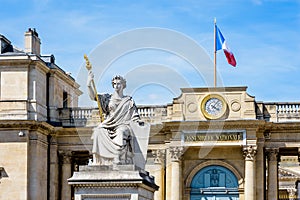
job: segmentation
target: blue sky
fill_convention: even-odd
[[[90,0],[82,1],[66,0],[62,1],[54,0],[29,0],[25,1],[15,0],[5,1],[1,0],[1,13],[0,34],[4,35],[17,47],[24,49],[24,33],[29,27],[36,28],[42,42],[42,54],[54,54],[58,65],[66,71],[71,72],[73,77],[82,85],[81,89],[85,92],[85,74],[83,54],[90,55],[95,71],[100,70],[101,74],[95,75],[99,92],[111,92],[110,80],[113,74],[120,74],[126,76],[128,83],[128,94],[133,96],[138,104],[162,104],[171,103],[172,99],[180,94],[180,87],[203,87],[212,86],[211,80],[212,69],[208,63],[205,72],[191,64],[189,56],[183,56],[178,45],[185,40],[196,44],[202,48],[194,51],[190,48],[191,54],[200,52],[198,62],[204,64],[213,60],[213,21],[216,16],[218,26],[226,39],[237,60],[237,67],[233,68],[227,63],[223,52],[217,52],[218,82],[220,86],[248,86],[248,94],[255,96],[257,101],[273,102],[300,101],[300,36],[300,0],[220,0],[216,1],[198,0],[153,0],[149,1],[137,0],[128,1],[122,0]],[[170,38],[179,37],[171,41],[166,41],[168,37],[157,39],[154,48],[143,48],[120,54],[103,68],[102,63],[109,51],[104,48],[105,42],[118,41],[110,51],[114,53],[126,43],[126,32],[130,36],[134,35],[136,30],[148,30],[149,27],[164,31],[169,31]],[[170,42],[173,46],[168,50],[159,48],[160,44]],[[84,94],[79,104],[88,105]],[[137,35],[133,43],[143,40]]]

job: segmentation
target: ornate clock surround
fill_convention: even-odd
[[[203,114],[206,119],[212,119],[210,120],[223,118],[228,111],[228,106],[226,101],[224,97],[218,94],[209,94],[205,96],[201,102],[200,106],[202,114]]]

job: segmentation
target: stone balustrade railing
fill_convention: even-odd
[[[74,107],[72,108],[60,108],[59,111],[59,121],[65,126],[83,126],[87,124],[94,125],[98,123],[99,123],[99,115],[98,108],[84,107]],[[166,119],[167,114],[167,110],[166,106],[138,106],[138,111],[142,120],[146,122],[153,123],[160,123]]]
[[[279,122],[298,121],[300,121],[300,102],[273,102],[271,103],[264,103],[266,110],[270,115],[270,121]]]
[[[299,114],[300,112],[300,103],[277,103],[277,110],[278,114],[295,114],[295,113]]]
[[[75,108],[71,108],[71,117],[74,119],[88,119],[92,118],[92,114],[93,110],[95,110],[97,109],[81,107],[77,107]]]
[[[257,119],[265,120],[275,122],[279,122],[300,121],[300,102],[290,103],[291,102],[285,103],[272,102],[270,103],[261,103],[263,112],[257,113]],[[63,123],[63,125],[68,126],[83,126],[88,125],[93,126],[99,123],[99,113],[97,108],[77,107],[72,108],[65,108],[59,109],[59,121]],[[157,124],[163,122],[167,120],[167,106],[158,106],[146,105],[144,106],[138,106],[138,111],[142,120],[150,123]]]

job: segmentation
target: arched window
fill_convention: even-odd
[[[190,186],[191,190],[191,200],[210,200],[214,199],[223,200],[239,200],[238,184],[238,180],[236,176],[228,169],[222,166],[216,165],[212,165],[203,168],[197,172],[193,178]]]

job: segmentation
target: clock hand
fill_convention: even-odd
[[[217,104],[215,104],[211,106],[213,107],[211,108],[217,109],[215,110],[220,111],[220,108],[219,108],[215,106]]]

